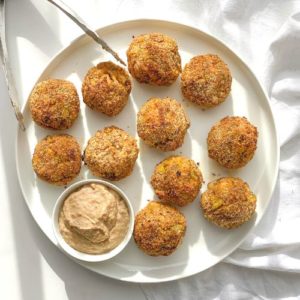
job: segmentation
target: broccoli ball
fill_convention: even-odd
[[[207,54],[209,55],[201,55],[193,57],[185,66],[181,77],[181,89],[185,98],[197,104],[203,108],[209,108],[214,107],[225,101],[231,90],[232,77],[228,66],[216,55]]]
[[[145,83],[160,86],[167,86],[172,84],[177,78],[181,72],[181,59],[178,51],[178,47],[176,41],[166,35],[159,33],[152,33],[140,35],[134,38],[127,51],[128,69],[132,76],[141,83]]]
[[[134,239],[139,248],[147,254],[153,256],[167,256],[173,253],[181,243],[186,231],[186,220],[183,214],[176,208],[166,204],[151,200],[145,208],[138,212],[135,219],[134,232]]]
[[[32,160],[32,165],[35,172],[39,178],[49,183],[56,185],[65,185],[74,179],[80,172],[82,162],[81,159],[81,150],[79,145],[75,138],[69,135],[51,135],[53,136],[48,136],[38,142],[35,148]]]
[[[176,205],[180,206],[184,206],[192,202],[197,196],[202,185],[203,180],[202,175],[199,169],[194,161],[183,156],[172,156],[165,159],[156,166],[153,174],[151,178],[151,183],[154,190],[159,199],[165,202]]]
[[[84,160],[87,166],[95,176],[98,176],[110,180],[119,180],[130,175],[133,170],[139,152],[136,140],[125,131],[115,126],[110,126],[98,131],[94,136],[90,138],[84,153]]]
[[[48,129],[61,130],[70,128],[78,117],[80,108],[79,98],[75,86],[70,82],[66,80],[56,79],[48,79],[37,84],[32,91],[29,97],[29,105],[31,114],[33,119],[38,125]]]
[[[214,125],[209,132],[207,140],[208,152],[209,157],[217,161],[221,165],[226,168],[233,169],[240,168],[244,166],[253,158],[257,145],[258,132],[256,127],[251,124],[245,117],[225,117]]]
[[[83,101],[92,109],[100,112],[108,116],[114,116],[120,113],[128,102],[128,98],[132,87],[129,75],[123,68],[109,61],[100,63],[96,66],[89,69],[84,79],[82,86]]]
[[[247,183],[239,178],[225,177],[214,181],[208,184],[207,190],[203,193],[200,201],[203,213],[206,219],[218,226],[223,228],[230,229],[235,228],[250,220],[254,213],[256,208],[256,196],[251,191]]]
[[[190,123],[184,110],[181,104],[175,100],[170,98],[165,98],[163,99],[157,98],[150,99],[143,105],[138,114],[137,121],[137,129],[139,137],[147,144],[162,151],[172,151],[178,148],[183,144],[185,135],[190,125]]]

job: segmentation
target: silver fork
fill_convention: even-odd
[[[5,0],[0,0],[0,58],[2,66],[5,76],[6,83],[11,104],[13,108],[20,127],[24,132],[25,130],[24,119],[23,115],[20,110],[18,102],[18,94],[16,89],[15,82],[10,66],[8,53],[6,44],[5,23]]]

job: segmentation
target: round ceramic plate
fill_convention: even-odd
[[[94,263],[76,262],[87,268],[101,274],[124,281],[141,282],[161,282],[185,277],[202,271],[216,264],[238,247],[248,233],[261,219],[268,205],[276,180],[278,167],[279,151],[273,117],[268,100],[256,78],[242,60],[222,43],[215,38],[197,29],[176,23],[153,20],[138,20],[119,23],[98,29],[102,36],[120,55],[126,62],[126,50],[133,37],[142,33],[161,32],[173,37],[178,43],[183,67],[194,55],[210,53],[218,54],[228,65],[233,75],[232,91],[227,100],[218,107],[204,111],[198,107],[184,100],[180,90],[180,78],[170,87],[155,87],[139,83],[133,80],[133,88],[128,104],[118,116],[110,118],[91,110],[81,101],[81,113],[73,127],[65,132],[76,137],[84,150],[89,138],[98,130],[106,126],[115,125],[125,130],[137,138],[136,125],[136,113],[149,97],[172,97],[181,102],[190,118],[191,124],[182,147],[173,152],[165,153],[152,149],[138,139],[140,150],[138,161],[131,176],[115,183],[128,195],[136,212],[145,206],[150,199],[156,199],[149,182],[155,165],[167,156],[176,154],[188,156],[199,162],[205,181],[201,191],[206,191],[206,183],[223,176],[237,176],[246,181],[257,196],[257,206],[256,213],[252,220],[239,228],[230,231],[219,229],[205,220],[200,209],[199,197],[191,204],[181,209],[187,219],[187,232],[182,244],[173,254],[167,257],[150,257],[139,250],[132,239],[124,251],[109,261]],[[34,218],[42,230],[53,243],[57,245],[51,223],[51,214],[56,200],[65,187],[53,186],[38,179],[32,170],[31,159],[37,141],[54,132],[35,125],[30,116],[27,104],[24,109],[26,132],[19,131],[17,136],[16,155],[19,180],[26,202]],[[257,151],[251,162],[244,168],[232,172],[219,167],[207,154],[206,137],[212,125],[226,115],[244,116],[259,129],[259,137]],[[57,55],[49,64],[40,77],[39,81],[51,78],[68,79],[75,84],[81,98],[81,83],[88,69],[102,61],[113,59],[110,55],[101,50],[99,46],[86,35],[82,35]],[[84,165],[80,174],[76,180],[94,177]]]

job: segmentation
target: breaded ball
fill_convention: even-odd
[[[203,108],[208,108],[216,106],[225,101],[231,90],[232,77],[228,66],[216,55],[207,54],[209,55],[200,55],[192,58],[189,63],[186,64],[182,73],[181,80],[181,89],[185,98],[197,104]]]
[[[114,116],[120,113],[127,103],[130,92],[132,87],[129,75],[123,68],[109,61],[100,63],[96,67],[92,67],[87,73],[84,79],[82,86],[83,101],[92,109],[101,112],[108,116]]]
[[[244,166],[253,158],[257,145],[258,132],[256,127],[251,124],[245,117],[225,117],[214,125],[209,132],[207,140],[208,152],[209,157],[215,160],[224,167],[231,169],[239,168]]]
[[[140,35],[134,38],[127,51],[128,69],[132,76],[141,83],[145,83],[160,86],[167,86],[172,84],[177,78],[181,72],[181,59],[178,51],[178,47],[176,41],[166,35],[159,33],[152,33]]]
[[[256,209],[256,196],[251,191],[247,183],[239,178],[228,177],[224,177],[208,184],[207,191],[203,193],[200,202],[205,218],[216,225],[223,228],[230,229],[235,228],[250,220]]]
[[[178,210],[170,205],[155,201],[151,201],[145,208],[138,212],[135,219],[134,232],[134,239],[139,248],[147,254],[153,256],[167,256],[173,253],[181,243],[186,231],[186,220],[183,214]]]
[[[98,131],[94,136],[90,138],[84,153],[84,160],[88,167],[94,175],[110,180],[119,180],[130,175],[132,171],[139,152],[136,140],[125,131],[115,126],[110,126]]]
[[[145,143],[152,147],[154,147],[163,151],[173,151],[183,144],[185,135],[190,125],[190,123],[184,110],[182,105],[174,99],[168,98],[160,99],[159,97],[150,99],[143,105],[138,114],[137,121],[137,129],[139,137],[144,140]]]
[[[32,161],[33,168],[38,177],[43,180],[55,185],[65,185],[74,179],[80,172],[82,162],[81,157],[81,151],[80,146],[74,137],[65,134],[63,135],[56,135],[48,136],[43,139],[36,145],[33,156]]]
[[[66,80],[56,79],[50,79],[38,83],[34,88],[29,97],[29,104],[32,117],[37,124],[45,128],[59,130],[67,129],[71,127],[78,116],[80,107],[79,98],[75,86],[70,82]]]
[[[151,183],[154,190],[159,199],[168,203],[180,206],[184,206],[192,202],[198,194],[203,182],[202,174],[194,161],[183,156],[172,156],[165,159],[156,165],[154,172],[151,178]]]

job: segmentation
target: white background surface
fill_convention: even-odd
[[[178,282],[144,287],[143,293],[139,285],[123,283],[108,279],[85,270],[71,261],[51,244],[33,221],[20,192],[15,169],[14,147],[16,124],[8,100],[2,72],[0,78],[0,189],[1,193],[0,208],[0,299],[121,299],[170,298],[175,296],[179,299],[233,299],[270,298],[274,299],[289,298],[297,298],[300,294],[300,276],[296,274],[300,269],[298,229],[293,232],[299,224],[299,215],[292,205],[299,205],[298,197],[294,196],[299,190],[299,164],[293,175],[282,171],[279,178],[286,181],[289,185],[278,184],[270,211],[261,225],[259,235],[245,244],[243,249],[232,255],[227,262],[258,268],[278,270],[282,272],[266,271],[245,268],[222,263],[198,276]],[[247,61],[264,84],[276,110],[280,136],[282,144],[286,143],[283,152],[282,170],[295,168],[295,164],[299,162],[299,136],[294,128],[299,128],[299,90],[295,88],[299,83],[299,27],[299,17],[300,5],[299,1],[185,1],[127,1],[67,0],[76,10],[96,28],[113,22],[132,18],[153,17],[185,22],[204,29],[215,35],[227,43]],[[7,7],[7,28],[9,51],[22,104],[35,80],[53,55],[81,33],[80,29],[44,0],[9,0]],[[248,257],[250,248],[259,244],[259,248],[254,257]],[[267,230],[266,224],[272,225],[273,235]],[[287,232],[280,224],[281,220],[286,222]],[[281,245],[276,244],[281,229],[281,237]],[[282,98],[287,95],[286,104],[282,106]],[[289,159],[291,155],[298,158],[290,163]],[[287,104],[292,107],[295,113],[286,109]],[[292,211],[288,219],[284,219],[285,214]],[[283,213],[278,219],[276,215],[283,209]],[[296,30],[293,36],[287,34],[292,30]],[[293,202],[283,202],[291,198]],[[279,73],[282,66],[286,69]],[[266,235],[273,237],[265,240]],[[277,64],[269,62],[275,59]],[[283,251],[292,245],[289,251]]]

